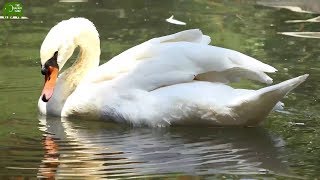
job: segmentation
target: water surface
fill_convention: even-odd
[[[63,178],[69,179],[76,178],[170,177],[243,178],[315,178],[320,176],[319,103],[320,53],[318,17],[320,13],[320,2],[315,0],[303,1],[290,0],[282,1],[239,1],[169,0],[153,1],[149,0],[123,1],[113,1],[89,0],[84,2],[68,3],[56,1],[23,1],[25,15],[29,20],[0,20],[0,178],[32,177]],[[310,74],[308,80],[283,99],[286,106],[285,111],[271,114],[262,126],[257,128],[176,127],[155,129],[146,127],[136,128],[125,125],[90,120],[47,118],[39,116],[37,110],[37,102],[43,83],[43,78],[40,73],[39,48],[48,30],[61,20],[79,16],[86,17],[94,22],[100,34],[102,52],[101,59],[105,62],[125,49],[156,36],[160,36],[191,28],[200,28],[213,39],[212,44],[240,51],[275,67],[280,71],[272,76],[276,83],[306,73]],[[244,81],[237,86],[257,89],[265,85]],[[164,21],[172,15],[177,19],[187,23],[185,27]]]

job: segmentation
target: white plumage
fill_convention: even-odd
[[[58,62],[60,69],[68,59],[76,46],[80,46],[80,54],[78,60],[68,69],[59,76],[53,95],[48,102],[43,102],[41,96],[39,100],[39,109],[42,114],[61,116],[82,116],[94,118],[111,119],[120,122],[128,122],[135,125],[146,124],[152,126],[165,126],[175,124],[190,124],[233,125],[257,125],[264,119],[274,107],[281,108],[280,99],[306,79],[308,75],[304,75],[278,84],[257,90],[235,89],[225,84],[244,78],[270,84],[273,80],[265,73],[274,73],[276,69],[253,58],[236,51],[209,45],[210,38],[197,29],[184,31],[171,35],[152,39],[125,51],[99,67],[100,45],[97,31],[94,26],[89,20],[82,18],[72,18],[56,25],[48,34],[41,47],[41,61],[43,65],[58,50]]]

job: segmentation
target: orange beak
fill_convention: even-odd
[[[42,91],[42,99],[44,102],[48,102],[51,97],[52,97],[55,85],[56,85],[56,81],[58,76],[59,69],[58,68],[53,66],[49,66],[48,71],[45,75],[45,80],[44,87]]]

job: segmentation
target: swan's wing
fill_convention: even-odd
[[[129,71],[135,67],[138,61],[144,59],[149,56],[149,49],[162,43],[177,42],[186,42],[204,44],[208,44],[212,41],[209,36],[205,35],[198,29],[192,29],[183,31],[173,34],[156,38],[151,39],[143,43],[133,47],[129,49],[114,57],[106,63],[100,66],[91,73],[86,79],[96,82],[99,82],[112,79],[120,75]]]
[[[149,91],[165,86],[182,83],[189,82],[195,79],[202,80],[201,75],[204,74],[212,74],[216,75],[203,80],[210,81],[219,81],[226,80],[231,81],[236,75],[266,83],[271,83],[272,79],[264,72],[275,72],[276,69],[253,58],[236,51],[218,47],[200,44],[185,42],[174,42],[172,43],[162,43],[153,46],[145,53],[146,57],[136,61],[136,66],[126,73],[118,77],[114,80],[118,87],[143,89]]]
[[[126,62],[131,61],[140,60],[150,56],[151,55],[147,52],[152,48],[160,44],[172,42],[186,42],[204,44],[209,44],[211,40],[209,36],[203,35],[201,31],[198,29],[192,29],[190,30],[182,31],[174,34],[160,37],[151,39],[143,43],[133,47],[127,50],[116,56],[109,61],[104,65],[109,65],[116,64],[117,66],[123,63],[128,63]]]
[[[275,72],[276,69],[255,59],[241,53],[231,50],[208,45],[210,38],[202,34],[200,30],[189,30],[180,32],[175,34],[153,39],[136,46],[120,54],[95,70],[86,78],[93,82],[101,82],[116,78],[118,83],[123,85],[126,84],[132,88],[136,86],[143,89],[150,90],[160,87],[179,83],[192,81],[194,79],[206,81],[219,82],[225,83],[235,81],[242,77],[266,83],[272,83],[272,79],[264,72]],[[132,85],[133,81],[136,85]]]
[[[174,42],[180,42],[180,41],[196,43],[204,44],[208,44],[211,42],[211,38],[209,36],[205,35],[204,36],[200,29],[190,29],[192,30],[187,30],[183,31],[170,35],[160,37],[152,39],[146,42],[153,43],[157,43]]]

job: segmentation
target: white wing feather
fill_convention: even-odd
[[[133,69],[137,65],[137,61],[148,57],[149,53],[148,54],[149,50],[161,43],[178,42],[187,42],[203,44],[208,44],[211,42],[211,38],[207,35],[203,35],[199,29],[192,29],[183,31],[173,34],[156,38],[151,39],[141,44],[135,46],[125,51],[114,57],[106,63],[100,66],[88,75],[85,81],[89,80],[95,82],[99,82],[103,81],[110,80],[124,73],[126,73]]]
[[[202,34],[200,30],[195,29],[184,31],[170,35],[152,39],[123,52],[95,70],[89,77],[90,81],[99,82],[114,79],[118,86],[142,89],[150,91],[165,86],[182,83],[189,82],[195,79],[206,81],[227,83],[235,81],[242,77],[270,84],[272,80],[265,72],[273,73],[276,69],[253,58],[239,52],[223,48],[208,45],[210,38]]]

